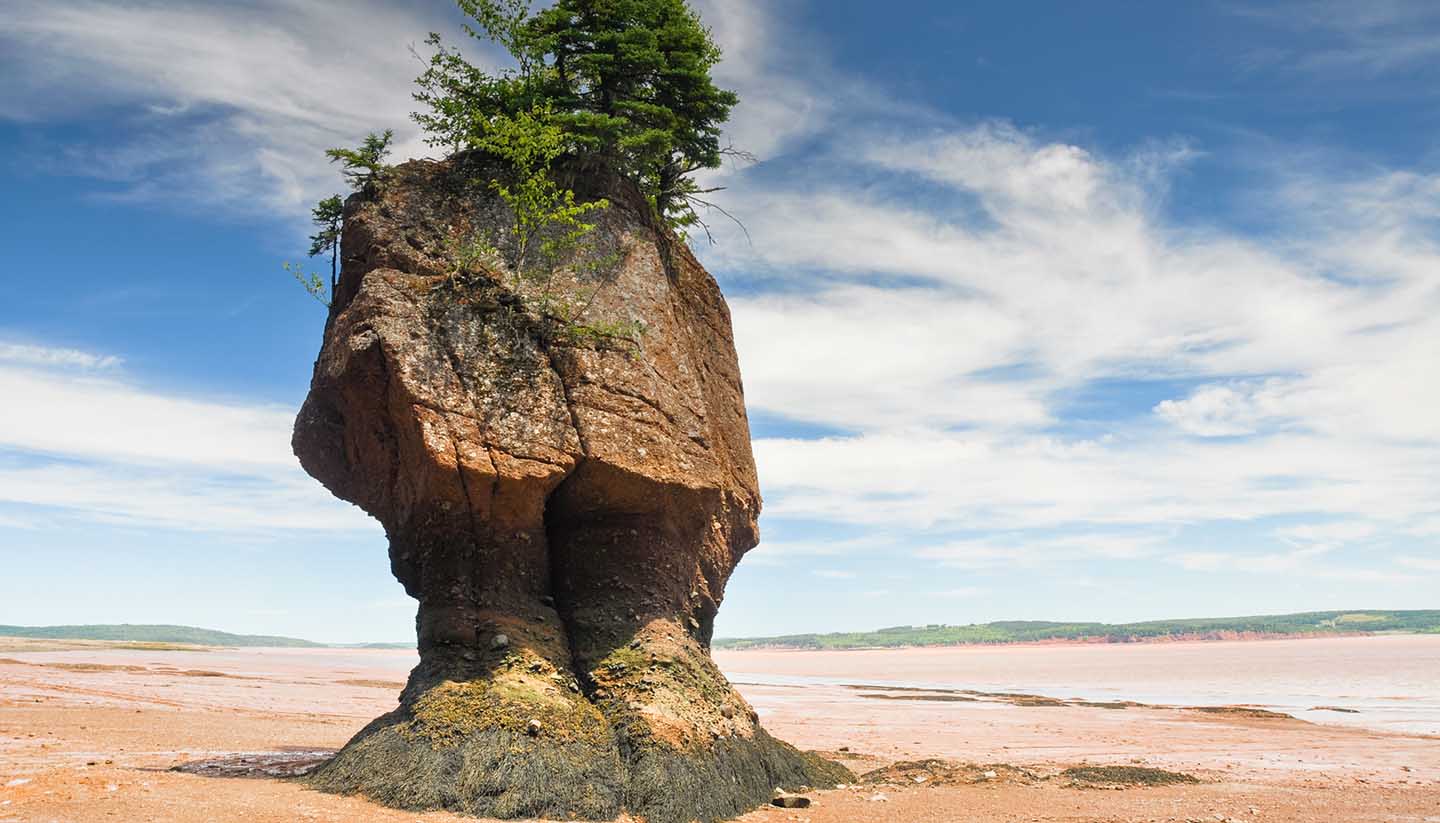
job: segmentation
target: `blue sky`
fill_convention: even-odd
[[[725,208],[745,220],[752,240],[717,219],[717,246],[699,249],[731,300],[766,503],[762,543],[734,575],[717,631],[737,635],[1027,618],[1120,620],[1337,608],[1434,608],[1440,585],[1440,55],[1440,9],[1428,2],[1010,3],[711,0],[697,4],[727,53],[720,79],[743,95],[728,134],[761,162],[714,173]],[[0,488],[0,623],[175,622],[339,641],[408,639],[414,607],[389,575],[380,529],[302,474],[288,451],[288,430],[318,348],[323,313],[279,267],[303,254],[308,204],[342,187],[320,151],[393,126],[404,158],[428,153],[408,119],[413,44],[460,21],[447,1],[15,2],[0,23]]]

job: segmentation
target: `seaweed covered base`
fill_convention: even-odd
[[[733,818],[769,801],[777,788],[793,792],[813,788],[830,788],[854,778],[843,766],[795,749],[757,727],[752,738],[727,738],[715,742],[708,750],[682,751],[651,742],[637,746],[622,743],[622,750],[626,750],[626,809],[652,823],[686,823],[696,820],[706,823]]]
[[[622,772],[615,748],[578,741],[545,740],[503,729],[487,729],[471,732],[439,744],[411,734],[411,720],[398,711],[377,720],[355,737],[340,753],[306,779],[313,788],[332,793],[362,795],[383,805],[414,811],[443,809],[475,817],[613,820],[621,808]]]
[[[767,802],[776,788],[791,790],[831,786],[854,778],[845,768],[794,748],[747,721],[748,734],[718,738],[705,745],[676,745],[657,736],[633,709],[621,709],[615,700],[593,704],[578,695],[569,700],[542,689],[527,696],[521,684],[479,680],[462,682],[444,681],[424,691],[406,707],[377,719],[360,732],[335,757],[305,779],[313,788],[330,793],[361,795],[386,806],[416,811],[441,809],[476,817],[611,820],[625,810],[652,823],[709,823],[734,817]]]

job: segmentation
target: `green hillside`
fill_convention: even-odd
[[[241,647],[319,647],[324,645],[296,638],[253,635],[243,635],[186,626],[166,625],[81,625],[34,627],[0,625],[0,637],[13,637],[55,640],[83,640],[183,644]]]
[[[713,644],[718,648],[735,649],[758,648],[836,649],[966,645],[1067,640],[1095,640],[1120,643],[1169,638],[1220,638],[1233,633],[1253,633],[1281,636],[1387,633],[1440,633],[1440,610],[1412,611],[1372,611],[1318,612],[1284,615],[1173,620],[1118,624],[1091,622],[1068,623],[1037,621],[1008,621],[962,626],[940,625],[892,627],[869,632],[791,635],[765,638],[719,639]]]

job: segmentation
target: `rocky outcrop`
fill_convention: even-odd
[[[619,181],[600,186],[611,199],[594,235],[614,262],[602,274],[566,273],[545,288],[590,304],[585,319],[610,324],[643,323],[634,341],[576,341],[535,315],[533,296],[503,271],[461,281],[454,277],[455,244],[497,220],[481,159],[407,163],[347,204],[344,265],[310,392],[295,425],[294,448],[307,472],[381,521],[389,539],[392,570],[418,604],[417,629],[421,657],[395,711],[371,723],[313,778],[315,786],[410,809],[443,808],[479,816],[609,819],[625,809],[656,822],[722,819],[767,801],[777,786],[820,785],[848,777],[843,770],[770,738],[709,658],[710,631],[729,575],[755,542],[760,501],[728,311],[716,284],[682,244],[654,225],[635,192]]]

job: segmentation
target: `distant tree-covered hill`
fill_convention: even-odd
[[[286,637],[235,634],[207,629],[174,625],[80,625],[33,627],[0,625],[0,637],[13,637],[55,640],[84,640],[184,644],[241,647],[319,647],[323,645],[306,640]]]
[[[1375,611],[1317,612],[1285,615],[1169,620],[1123,624],[1010,621],[955,626],[938,624],[887,628],[869,632],[793,635],[764,638],[717,639],[716,648],[735,649],[758,648],[841,649],[988,644],[1057,641],[1095,641],[1121,643],[1169,639],[1220,639],[1240,635],[1291,636],[1384,633],[1440,633],[1440,610],[1414,611]]]

